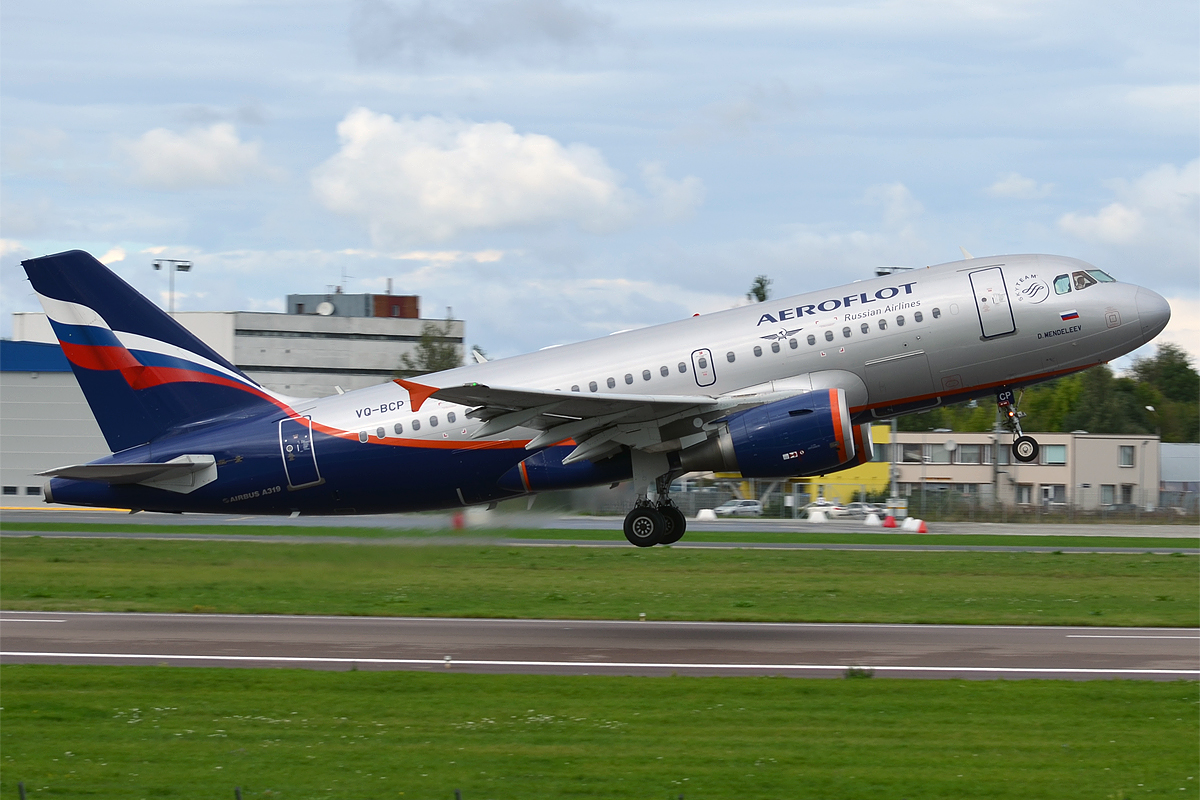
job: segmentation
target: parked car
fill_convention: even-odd
[[[757,500],[746,500],[732,499],[714,509],[715,513],[719,516],[761,516],[763,512],[763,504]]]
[[[846,507],[847,515],[860,518],[864,518],[871,514],[875,514],[881,517],[885,515],[886,511],[882,506],[872,503],[855,501],[850,503]]]
[[[823,498],[817,498],[819,499],[803,507],[802,510],[811,515],[812,511],[823,511],[828,518],[847,516],[849,512],[845,506],[829,501]]]

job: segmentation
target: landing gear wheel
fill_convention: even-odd
[[[1038,457],[1040,451],[1040,447],[1036,440],[1030,436],[1022,435],[1015,439],[1012,445],[1012,453],[1017,460],[1023,463],[1029,463],[1035,461]]]
[[[672,544],[678,542],[683,536],[686,531],[686,519],[683,513],[674,505],[664,505],[658,507],[658,511],[664,518],[666,525],[663,535],[659,539],[659,544]]]
[[[634,509],[626,516],[624,523],[624,533],[629,542],[640,547],[650,547],[659,543],[663,535],[667,530],[667,521],[659,511],[650,506],[642,506]]]

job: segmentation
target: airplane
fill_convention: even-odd
[[[887,275],[834,288],[740,307],[316,399],[284,396],[253,381],[86,252],[70,251],[22,262],[112,452],[107,458],[47,471],[46,502],[151,511],[288,515],[377,514],[488,505],[541,492],[634,481],[637,498],[622,527],[629,542],[642,547],[677,542],[687,522],[668,494],[672,479],[686,472],[710,470],[770,478],[826,475],[873,459],[869,423],[994,393],[1018,462],[1035,461],[1039,444],[1021,430],[1015,390],[1112,360],[1153,340],[1171,318],[1164,298],[1071,257],[1018,255],[975,258]]]

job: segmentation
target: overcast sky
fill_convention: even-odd
[[[572,0],[369,0],[318,2],[6,0],[0,8],[0,274],[4,335],[14,310],[40,310],[19,267],[19,259],[74,248],[87,249],[165,306],[167,280],[149,266],[154,257],[192,258],[196,270],[177,279],[178,310],[284,310],[285,294],[320,292],[343,281],[347,292],[419,293],[424,316],[454,315],[467,321],[468,341],[499,357],[729,307],[765,272],[777,297],[869,277],[877,264],[922,266],[956,260],[961,246],[977,255],[1036,252],[1073,255],[1168,296],[1175,314],[1167,335],[1200,355],[1200,5],[1193,0],[1114,2],[1071,0],[893,0],[813,2],[576,2]]]

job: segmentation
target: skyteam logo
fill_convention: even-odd
[[[1013,293],[1017,298],[1018,302],[1027,302],[1031,304],[1039,304],[1048,299],[1050,292],[1049,288],[1045,281],[1040,278],[1035,274],[1028,274],[1016,279]]]

